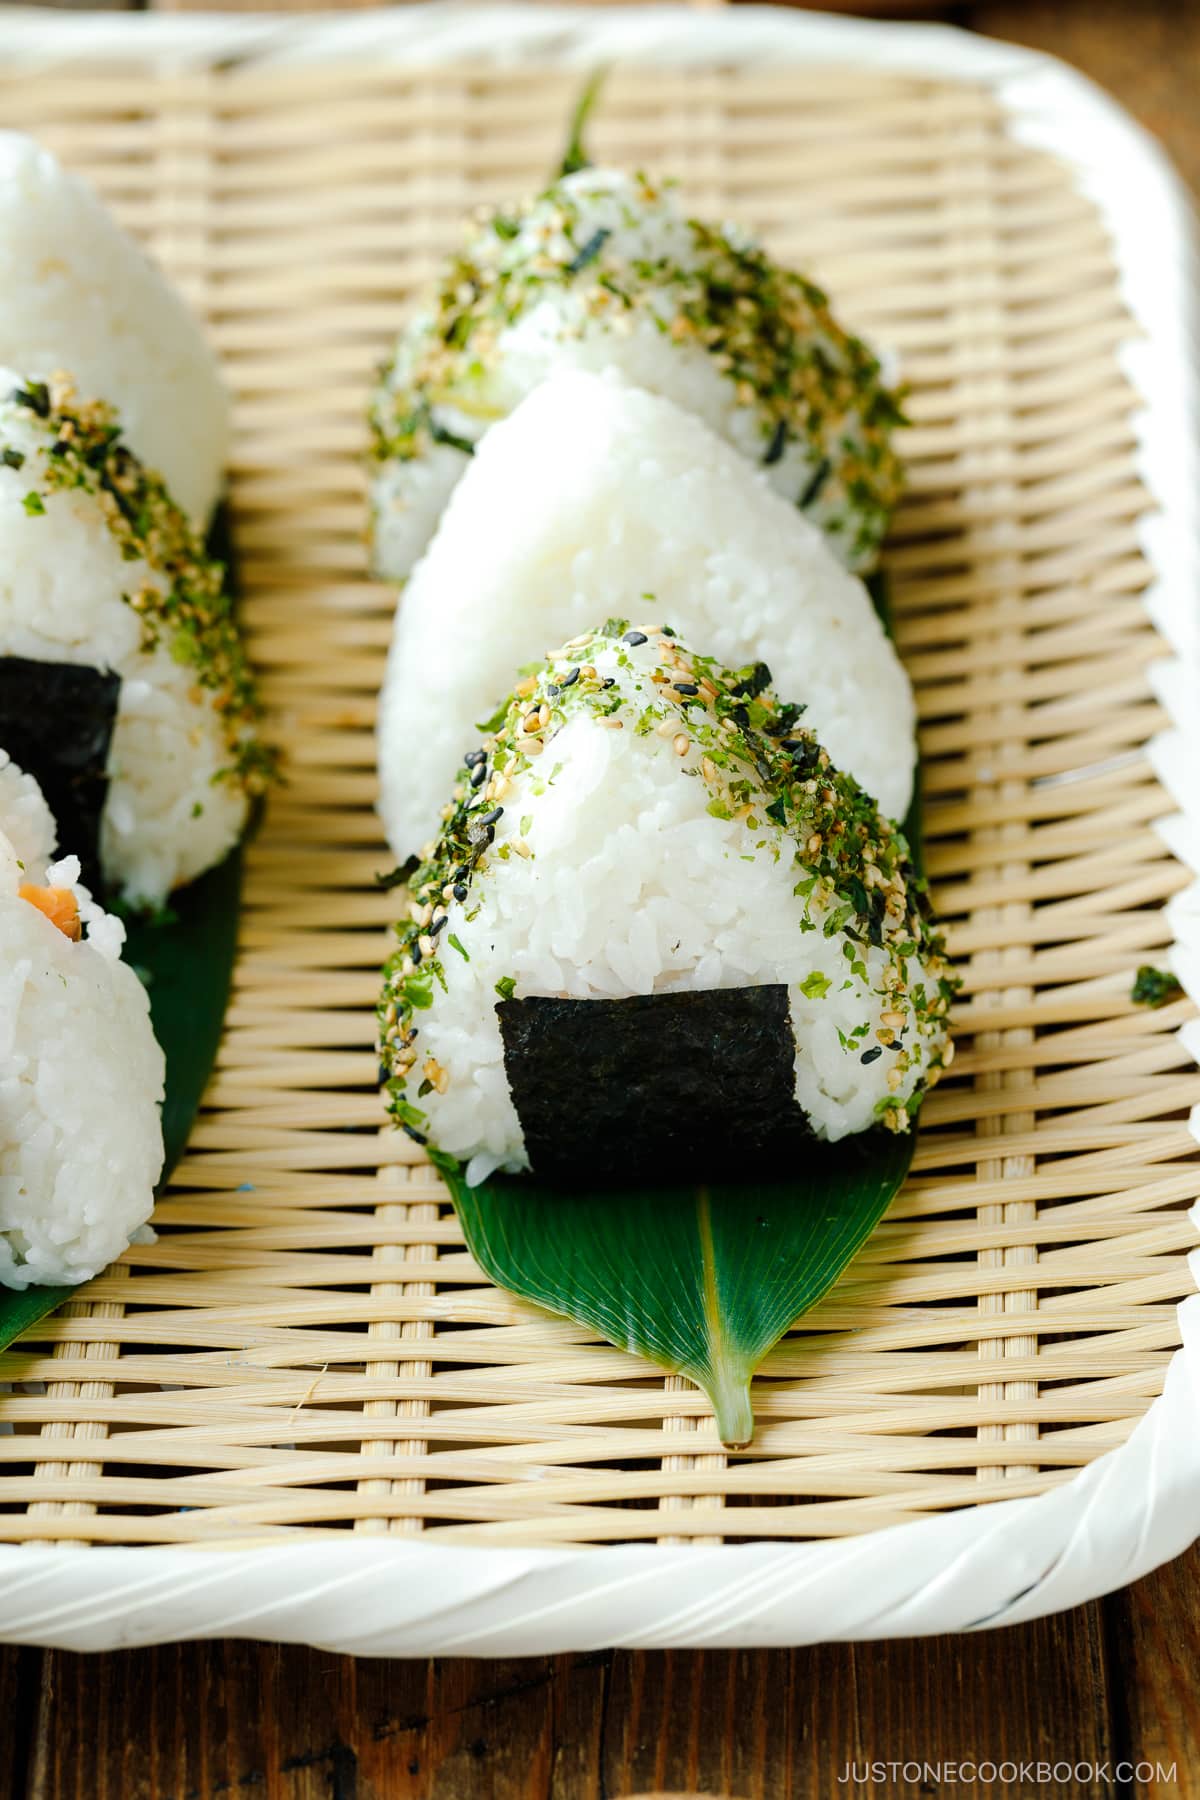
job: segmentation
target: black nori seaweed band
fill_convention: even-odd
[[[96,894],[102,892],[99,858],[100,819],[108,792],[107,764],[121,686],[120,675],[90,666],[0,656],[0,744],[18,765],[37,780],[58,826],[57,854],[79,856],[84,881]]]
[[[615,1000],[537,997],[503,1000],[496,1005],[504,1049],[505,1068],[534,1174],[558,1182],[708,1176],[748,1157],[771,1162],[813,1134],[793,1095],[795,1046],[785,984],[767,984],[748,988],[660,993]]]

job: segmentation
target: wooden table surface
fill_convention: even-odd
[[[0,1770],[11,1770],[9,1793],[30,1800],[392,1800],[408,1797],[587,1800],[665,1792],[778,1799],[859,1794],[976,1797],[1200,1796],[1200,1553],[1195,1551],[1124,1592],[1054,1619],[987,1635],[758,1653],[648,1654],[620,1652],[506,1661],[375,1662],[235,1641],[93,1657],[0,1649]],[[1055,52],[1096,77],[1163,138],[1192,187],[1200,189],[1200,0],[1035,0],[944,6],[877,0],[876,14],[938,17]],[[1036,1773],[1000,1781],[887,1773],[871,1787],[845,1781],[846,1764],[973,1761],[1110,1765],[1038,1785]],[[1118,1781],[1120,1761],[1160,1765],[1165,1772]]]

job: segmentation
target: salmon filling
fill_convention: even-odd
[[[79,941],[81,937],[81,926],[78,905],[73,892],[66,888],[40,886],[27,882],[19,887],[19,896],[35,907],[72,941]]]

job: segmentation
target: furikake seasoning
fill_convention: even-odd
[[[3,455],[7,467],[20,469],[30,485],[23,504],[30,516],[45,515],[45,500],[54,493],[80,489],[98,498],[107,526],[127,563],[143,562],[154,576],[120,597],[140,618],[142,652],[165,645],[174,660],[192,669],[197,687],[210,693],[222,723],[230,761],[219,777],[238,781],[251,796],[262,792],[276,772],[276,752],[259,738],[255,729],[261,714],[254,678],[237,630],[223,565],[207,557],[187,518],[170,497],[160,476],[147,469],[124,443],[114,408],[103,402],[79,401],[67,376],[56,376],[49,382],[29,381],[7,395],[7,404],[21,424],[36,431],[39,441],[35,450],[8,449]]]
[[[472,451],[472,441],[503,409],[488,392],[510,328],[547,299],[559,309],[557,329],[563,337],[609,333],[618,338],[643,325],[686,352],[704,351],[727,384],[734,406],[751,414],[761,462],[771,469],[790,448],[801,454],[795,498],[839,544],[852,567],[873,563],[902,486],[902,464],[891,443],[894,428],[904,422],[898,396],[884,382],[879,362],[864,343],[838,325],[820,288],[775,262],[759,246],[678,212],[665,188],[638,177],[584,169],[524,205],[477,214],[467,245],[455,256],[385,369],[371,412],[372,456],[378,462],[418,458],[436,441]]]
[[[582,711],[606,728],[657,735],[708,790],[708,813],[762,832],[755,849],[792,860],[802,929],[842,935],[848,976],[867,986],[866,945],[885,953],[880,996],[886,1003],[871,1039],[871,1020],[842,1037],[842,1049],[867,1064],[890,1052],[888,1088],[898,1090],[915,1059],[923,1074],[911,1096],[882,1099],[876,1114],[891,1130],[907,1130],[924,1094],[954,1057],[945,1019],[959,984],[931,919],[925,884],[913,866],[905,836],[849,776],[834,768],[812,731],[801,724],[804,707],[779,701],[762,662],[734,672],[685,648],[669,628],[612,619],[531,668],[487,725],[488,736],[464,758],[438,839],[426,846],[409,882],[407,915],[395,927],[398,943],[384,967],[378,1013],[379,1045],[389,1109],[396,1122],[421,1144],[429,1122],[419,1103],[432,1089],[445,1093],[451,1073],[421,1052],[419,1017],[453,978],[455,962],[468,954],[452,932],[456,916],[471,920],[479,882],[498,860],[535,855],[526,837],[534,820],[521,816],[518,835],[495,843],[499,820],[545,781],[543,757],[559,730]],[[808,999],[821,999],[831,983],[816,971],[800,986]],[[920,959],[924,978],[908,982],[908,959]],[[596,667],[615,656],[621,680]],[[512,998],[514,982],[496,984],[502,998]]]
[[[1158,1008],[1181,996],[1183,992],[1182,984],[1176,975],[1169,971],[1159,969],[1151,965],[1142,965],[1137,970],[1130,996],[1133,1003],[1151,1008]]]

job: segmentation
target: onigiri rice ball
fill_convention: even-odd
[[[163,1156],[160,1110],[164,1089],[164,1058],[151,1029],[147,996],[133,971],[120,960],[125,926],[99,908],[79,879],[79,864],[74,855],[46,864],[57,830],[36,785],[6,756],[0,755],[0,1285],[18,1289],[37,1284],[74,1284],[88,1279],[120,1254],[151,1213]]]
[[[630,593],[728,666],[765,659],[781,690],[807,700],[807,719],[837,764],[853,775],[891,817],[903,817],[911,799],[915,750],[915,712],[910,683],[862,582],[840,565],[822,534],[721,438],[668,400],[602,376],[564,371],[550,377],[486,436],[450,501],[434,539],[400,599],[379,714],[380,812],[398,858],[416,850],[437,826],[440,805],[464,750],[509,683],[512,669],[627,605]]]
[[[53,665],[75,665],[112,673],[120,682],[107,757],[107,790],[100,822],[100,858],[105,880],[132,902],[151,905],[220,860],[239,838],[251,796],[263,790],[272,761],[258,735],[256,688],[238,634],[221,566],[210,559],[161,482],[127,450],[116,415],[107,405],[79,400],[68,383],[46,384],[0,369],[0,658],[45,667],[49,683]],[[64,716],[57,724],[67,743],[73,720]],[[25,686],[37,679],[37,667],[21,674]],[[20,755],[21,745],[8,736],[7,748]]]
[[[13,859],[22,880],[38,878],[53,855],[57,836],[55,822],[37,782],[14,762],[8,752],[0,746],[0,827],[5,832],[5,857]]]
[[[671,398],[764,470],[775,491],[824,530],[842,562],[857,570],[873,565],[900,489],[901,467],[890,438],[902,415],[871,350],[837,324],[819,287],[775,262],[737,230],[687,217],[670,187],[615,170],[588,167],[565,176],[531,202],[478,215],[465,245],[401,334],[372,402],[370,510],[374,568],[383,578],[406,580],[481,437],[556,367],[598,371],[615,364],[632,383]]]
[[[207,523],[222,488],[230,438],[230,405],[212,352],[187,306],[89,188],[34,141],[16,132],[0,132],[0,362],[44,380],[69,369],[85,393],[102,395],[121,412],[129,443],[147,465],[159,472],[181,506],[202,529]]]
[[[731,671],[665,629],[629,628],[618,619],[573,641],[524,675],[483,744],[462,765],[440,833],[412,878],[397,947],[385,968],[378,1020],[389,1106],[396,1121],[437,1155],[466,1165],[470,1183],[497,1169],[545,1174],[572,1163],[585,1174],[612,1165],[640,1174],[651,1144],[667,1145],[672,1173],[733,1147],[759,1154],[785,1126],[792,1156],[813,1139],[835,1140],[879,1126],[904,1132],[952,1053],[945,1019],[955,984],[902,834],[832,761],[798,705],[781,702],[761,664]]]

